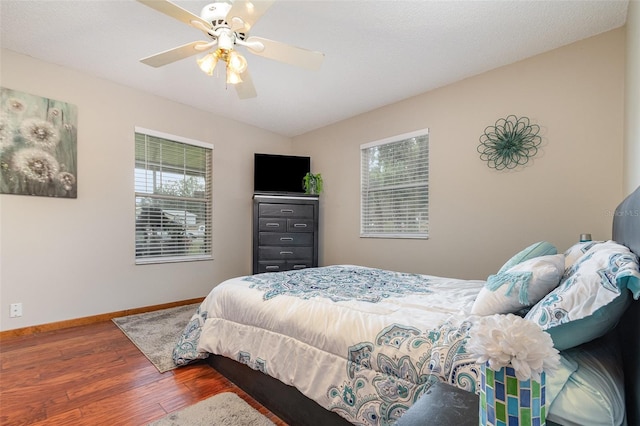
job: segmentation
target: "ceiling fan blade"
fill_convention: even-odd
[[[196,28],[203,31],[202,24],[208,29],[212,29],[211,23],[208,22],[196,15],[167,0],[136,0],[139,2],[171,17]],[[200,23],[193,25],[193,21]]]
[[[248,70],[246,70],[240,75],[242,82],[235,85],[236,91],[240,99],[244,99],[255,98],[257,95],[254,85]]]
[[[217,44],[216,42],[195,41],[148,57],[141,59],[140,61],[145,64],[155,67],[159,67],[188,57],[205,51]]]
[[[290,64],[296,66],[313,70],[319,69],[324,59],[324,53],[309,50],[289,45],[279,42],[259,37],[252,37],[241,43],[236,43],[246,46],[251,53],[271,59]]]
[[[235,0],[226,17],[227,22],[230,24],[233,31],[238,31],[246,33],[249,32],[254,23],[268,10],[274,2],[274,0],[259,0],[255,1]],[[240,18],[240,21],[233,18]]]

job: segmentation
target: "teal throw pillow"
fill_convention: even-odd
[[[506,262],[498,272],[498,274],[508,271],[510,269],[514,266],[525,261],[538,257],[548,255],[553,255],[557,254],[557,248],[549,242],[544,241],[540,241],[529,246],[513,256]]]

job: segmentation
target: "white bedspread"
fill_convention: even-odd
[[[236,278],[224,282],[214,288],[196,313],[174,353],[174,359],[178,365],[214,353],[235,359],[295,387],[322,406],[338,413],[354,424],[390,425],[414,403],[430,383],[436,380],[444,381],[474,392],[479,374],[477,366],[464,350],[469,325],[468,314],[484,282],[399,273],[346,265]]]

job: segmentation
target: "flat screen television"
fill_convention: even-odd
[[[254,192],[261,193],[304,193],[303,180],[304,176],[310,171],[310,157],[255,153],[254,166]]]

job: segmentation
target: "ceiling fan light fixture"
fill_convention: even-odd
[[[247,68],[247,62],[245,58],[240,54],[234,50],[229,53],[227,62],[230,69],[235,73],[240,74],[244,72]]]
[[[201,70],[208,75],[212,76],[218,60],[218,56],[214,52],[210,52],[203,57],[198,59],[197,60],[198,65]]]
[[[227,67],[227,75],[226,80],[227,84],[231,84],[233,85],[238,84],[243,82],[240,76],[240,74],[234,71],[229,67]]]

